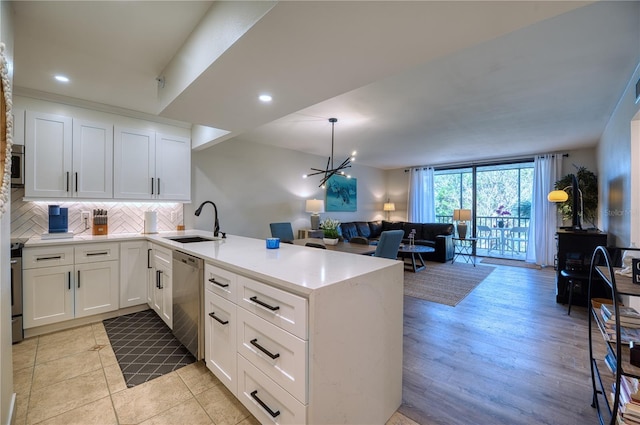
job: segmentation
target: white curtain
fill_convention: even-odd
[[[435,208],[434,179],[434,169],[431,167],[422,167],[418,168],[414,168],[410,170],[408,205],[408,221],[418,223],[436,223]]]
[[[562,154],[548,154],[536,157],[534,164],[533,190],[530,222],[528,238],[529,242],[526,255],[526,261],[545,266],[553,266],[556,252],[555,234],[557,230],[557,216],[556,205],[547,200],[548,193],[553,190],[555,182],[561,178]]]

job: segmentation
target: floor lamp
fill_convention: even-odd
[[[384,203],[383,208],[383,212],[384,210],[387,214],[387,221],[391,220],[390,219],[390,213],[391,211],[395,211],[395,204],[393,203],[388,199],[386,203]]]

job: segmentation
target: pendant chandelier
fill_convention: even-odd
[[[328,159],[326,166],[324,170],[311,167],[312,173],[303,175],[303,178],[320,174],[324,174],[319,186],[320,187],[324,188],[328,179],[335,175],[341,175],[351,179],[351,176],[346,174],[344,170],[351,167],[351,162],[355,160],[356,151],[352,152],[351,156],[347,157],[339,166],[335,167],[334,164],[334,128],[338,118],[328,118],[332,126],[331,145],[331,155]]]

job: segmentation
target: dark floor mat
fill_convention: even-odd
[[[154,311],[151,309],[106,320],[103,323],[128,388],[135,386],[166,374],[196,361],[194,357],[173,335],[170,329]]]

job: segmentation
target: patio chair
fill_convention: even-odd
[[[511,250],[512,254],[526,252],[528,239],[528,235],[529,227],[513,227],[510,231],[507,237],[507,241],[508,245]],[[522,246],[524,246],[524,250],[519,249]]]
[[[500,240],[499,236],[495,234],[491,228],[485,225],[478,225],[476,229],[477,229],[477,233],[478,247],[483,247],[483,245],[487,247],[487,252],[490,252],[494,249],[498,249]],[[484,241],[484,244],[481,242]]]

